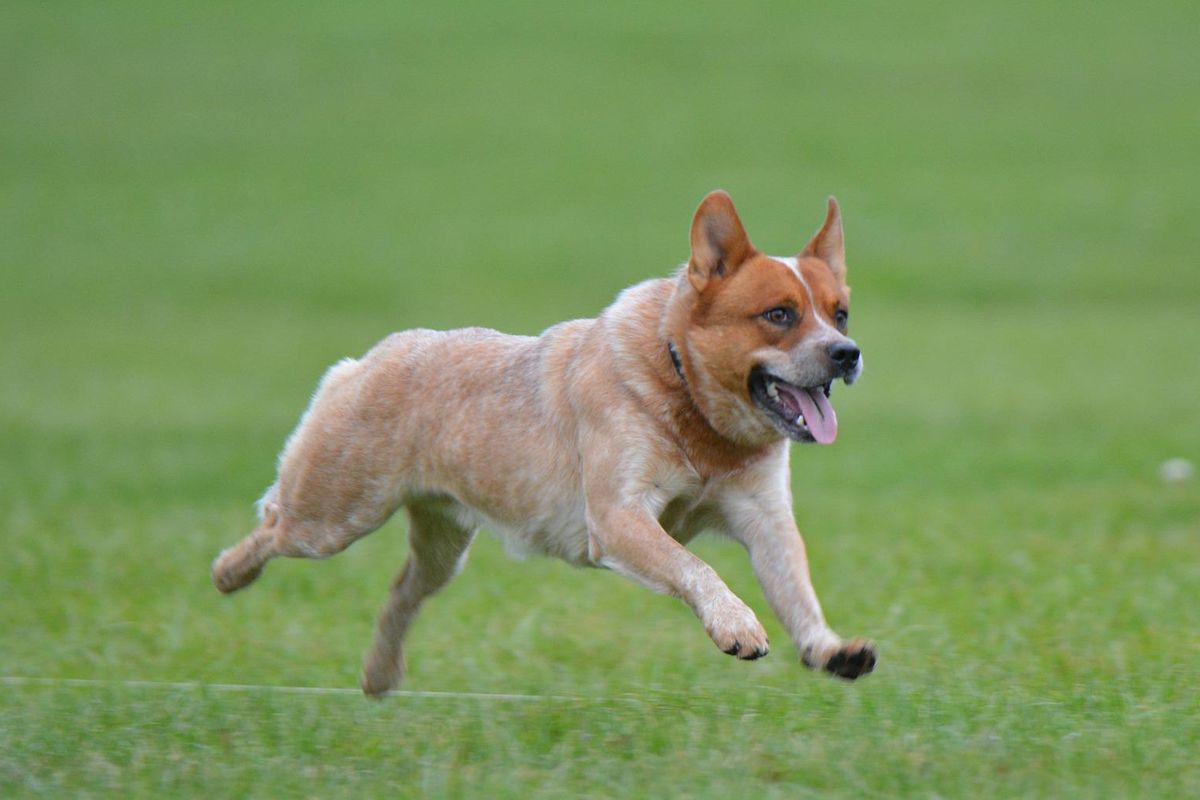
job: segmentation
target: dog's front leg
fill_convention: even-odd
[[[650,589],[680,598],[691,607],[718,648],[741,659],[755,659],[767,654],[769,645],[766,633],[751,609],[729,589],[712,567],[670,537],[647,509],[602,504],[599,508],[589,502],[588,516],[589,538],[589,557],[593,564],[611,569],[635,580]]]
[[[753,490],[740,489],[728,492],[720,503],[729,527],[729,533],[746,546],[755,573],[773,610],[787,630],[806,665],[852,680],[873,670],[877,658],[875,645],[863,639],[842,640],[826,623],[815,591],[811,582],[805,545],[792,515],[790,492],[785,488],[765,489],[757,487]]]

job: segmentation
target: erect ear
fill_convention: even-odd
[[[822,260],[828,265],[840,282],[845,283],[846,272],[843,229],[839,207],[835,197],[830,196],[828,200],[828,210],[826,219],[823,225],[801,252],[801,257],[815,257]]]
[[[702,291],[712,280],[727,277],[755,252],[747,236],[730,197],[726,192],[718,190],[707,195],[701,203],[693,218],[690,235],[691,255],[688,266],[688,280],[697,291]]]

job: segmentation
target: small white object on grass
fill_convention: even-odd
[[[1195,474],[1195,467],[1192,462],[1185,458],[1172,458],[1165,461],[1160,467],[1160,475],[1163,481],[1169,483],[1182,483],[1191,480]]]

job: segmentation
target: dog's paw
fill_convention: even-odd
[[[820,669],[841,678],[852,680],[873,671],[877,661],[877,650],[875,645],[867,640],[855,638],[830,649],[821,661],[815,662],[808,657],[804,661],[811,667]]]
[[[713,614],[710,622],[705,627],[712,641],[724,652],[744,660],[754,660],[767,655],[769,651],[769,641],[765,630],[750,609],[738,599],[733,597],[734,602],[727,603],[721,610]]]
[[[405,675],[405,660],[402,652],[397,654],[384,654],[372,652],[368,657],[361,676],[361,688],[365,695],[374,698],[381,698],[390,691],[398,687]]]

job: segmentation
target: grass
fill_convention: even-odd
[[[804,9],[788,5],[610,4],[580,9],[524,1],[507,5],[14,4],[0,35],[0,537],[0,677],[41,677],[45,683],[0,684],[0,796],[29,796],[993,796],[1198,795],[1196,665],[1200,658],[1200,494],[1195,483],[1163,484],[1156,470],[1170,456],[1200,460],[1197,234],[1195,6],[1182,3],[955,7],[874,3]],[[126,685],[123,680],[353,688],[378,605],[405,552],[398,520],[329,562],[276,562],[253,591],[223,599],[207,581],[210,558],[249,529],[252,501],[271,479],[274,457],[324,366],[402,327],[480,324],[531,334],[563,318],[594,315],[626,284],[668,271],[686,255],[686,223],[701,195],[717,185],[732,191],[755,243],[772,252],[793,252],[820,222],[825,194],[836,192],[846,213],[856,336],[869,364],[862,384],[838,395],[842,432],[836,447],[794,451],[795,497],[827,615],[838,630],[880,642],[879,671],[852,685],[812,676],[795,662],[736,545],[709,537],[695,547],[762,616],[777,646],[769,659],[745,665],[717,654],[685,607],[610,575],[537,559],[514,564],[491,537],[481,537],[462,576],[430,604],[411,636],[409,690],[555,696],[538,702],[407,695],[374,704],[352,694],[308,695]]]

